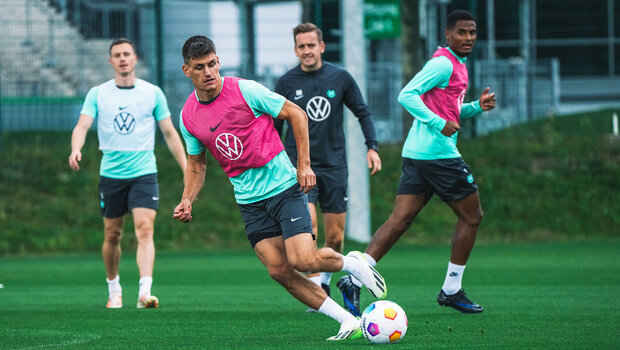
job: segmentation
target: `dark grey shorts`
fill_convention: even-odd
[[[308,202],[315,204],[319,202],[321,211],[327,213],[343,213],[347,211],[347,204],[348,198],[347,194],[348,180],[348,169],[346,168],[323,170],[314,168],[317,181],[317,185],[308,194]]]
[[[312,233],[313,229],[308,206],[307,196],[300,189],[299,183],[295,185],[277,195],[254,203],[244,204],[238,204],[239,209],[244,221],[248,239],[253,247],[261,240],[282,235],[284,240],[301,233]]]
[[[159,196],[157,174],[148,174],[139,177],[127,179],[117,179],[100,176],[99,186],[100,204],[100,209],[101,215],[107,218],[114,218],[122,216],[134,208],[146,208],[158,210]]]
[[[434,192],[444,201],[458,201],[479,190],[469,166],[460,158],[429,160],[416,160],[403,157],[402,173],[396,194],[416,194],[425,193],[428,201]]]

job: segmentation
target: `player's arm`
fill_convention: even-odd
[[[181,168],[184,174],[186,172],[187,163],[186,154],[182,143],[178,133],[173,124],[170,118],[166,118],[159,121],[158,123],[163,135],[168,148],[175,159]]]
[[[358,120],[362,129],[363,134],[365,138],[365,143],[368,149],[366,157],[368,168],[372,169],[370,175],[373,175],[379,171],[380,171],[382,166],[380,157],[378,153],[378,145],[374,123],[372,119],[370,111],[364,100],[359,88],[352,76],[348,75],[347,84],[345,89],[344,104],[351,110]]]
[[[70,167],[74,170],[79,170],[79,163],[82,157],[81,150],[85,142],[86,136],[94,120],[92,116],[85,114],[81,114],[77,124],[76,125],[73,130],[71,140],[71,152],[68,160]]]
[[[494,109],[496,105],[495,93],[489,93],[491,87],[486,87],[482,93],[479,100],[471,102],[467,104],[463,104],[461,111],[460,118],[463,119],[467,119],[475,116],[484,111],[488,111]]]
[[[450,77],[452,74],[452,65],[446,57],[440,56],[429,60],[425,65],[401,91],[398,97],[398,102],[413,116],[419,121],[428,125],[446,136],[450,136],[459,130],[459,125],[454,122],[448,122],[440,117],[429,109],[422,100],[421,96],[428,91],[436,87],[441,88],[448,86]]]
[[[203,186],[207,167],[206,160],[206,153],[204,150],[201,154],[188,155],[187,167],[185,172],[184,181],[185,185],[181,201],[174,209],[173,218],[186,223],[192,221],[192,206]]]
[[[297,180],[301,186],[301,190],[306,193],[312,189],[316,184],[316,177],[310,166],[309,144],[308,123],[306,113],[299,107],[288,100],[286,100],[277,118],[289,122],[296,142],[298,156],[297,159]]]

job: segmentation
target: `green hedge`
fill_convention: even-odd
[[[485,216],[478,237],[479,241],[499,241],[551,239],[576,239],[593,236],[602,237],[618,236],[620,232],[620,188],[618,180],[620,173],[620,140],[611,136],[611,112],[601,112],[540,120],[475,139],[459,139],[459,149],[472,169],[479,187]],[[70,132],[12,132],[2,134],[2,148],[0,152],[0,253],[71,251],[95,251],[100,249],[102,238],[102,221],[99,215],[97,189],[100,154],[95,133],[90,133],[83,149],[82,169],[76,173],[68,167],[67,160],[70,150]],[[156,222],[155,240],[157,247],[171,250],[248,245],[245,237],[243,223],[233,197],[232,186],[213,158],[209,155],[206,183],[193,211],[194,221],[188,225],[174,221],[171,216],[183,190],[181,172],[159,136],[156,151],[158,161],[160,190],[160,208]],[[390,214],[401,169],[400,145],[382,145],[383,172],[371,177],[371,205],[373,230],[378,228]],[[412,243],[449,242],[454,228],[455,218],[450,208],[434,197],[420,214],[403,239]],[[127,216],[123,246],[128,247],[136,246],[131,216]]]

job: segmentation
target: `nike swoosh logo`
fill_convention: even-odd
[[[124,106],[124,107],[119,106],[119,110],[123,110],[129,107],[129,104],[128,106]]]
[[[159,199],[159,197],[154,196],[153,195],[152,200],[154,200],[154,201]]]
[[[214,127],[210,127],[211,132],[215,132],[218,127],[219,127],[222,122],[221,120],[220,123],[219,123]]]
[[[294,99],[294,100],[298,100],[304,97],[303,95],[299,96],[295,96]]]
[[[295,218],[291,218],[291,220],[290,218],[291,222],[294,222],[302,218],[303,217],[299,217]]]

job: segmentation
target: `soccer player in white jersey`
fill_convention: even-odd
[[[96,118],[99,146],[103,154],[100,167],[99,202],[104,224],[104,239],[102,254],[106,271],[109,294],[107,308],[122,308],[122,292],[119,276],[120,244],[125,213],[132,212],[138,245],[136,259],[140,275],[137,308],[158,308],[159,301],[151,292],[155,251],[153,239],[155,219],[159,201],[156,160],[153,150],[155,139],[155,125],[157,121],[169,149],[184,173],[187,163],[185,152],[178,133],[172,123],[166,98],[160,88],[136,77],[135,72],[137,57],[134,44],[128,39],[122,38],[112,41],[109,50],[109,61],[115,72],[115,78],[92,88],[87,95],[77,124],[72,134],[69,164],[72,169],[79,170],[79,163],[82,159],[81,151],[88,131]]]

